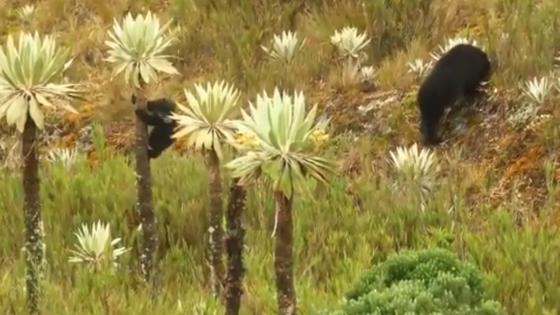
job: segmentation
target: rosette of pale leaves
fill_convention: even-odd
[[[55,148],[49,151],[47,155],[47,160],[53,163],[61,163],[64,167],[69,168],[77,162],[78,158],[78,150],[74,149]]]
[[[435,153],[425,148],[419,149],[416,143],[409,147],[399,147],[394,151],[390,151],[390,160],[397,176],[397,185],[402,186],[406,186],[410,185],[418,187],[424,196],[431,192],[436,183],[436,179],[439,174],[440,169],[438,160]],[[407,187],[398,187],[402,189]]]
[[[178,125],[177,130],[172,137],[176,138],[185,138],[187,146],[194,148],[196,150],[214,150],[220,159],[222,158],[222,142],[232,140],[235,134],[235,125],[233,120],[239,113],[239,91],[232,86],[223,81],[219,82],[207,83],[205,87],[202,85],[196,84],[193,92],[184,90],[187,101],[187,106],[178,104],[179,113],[172,113],[171,118],[177,121]]]
[[[31,4],[20,7],[17,11],[17,14],[22,21],[26,22],[30,21],[34,14],[36,10],[35,6]]]
[[[304,95],[300,92],[289,95],[276,89],[271,97],[265,93],[258,95],[255,103],[250,103],[249,112],[242,111],[243,120],[237,122],[240,137],[237,142],[237,147],[243,154],[226,165],[232,172],[233,176],[239,178],[242,183],[251,182],[263,173],[273,181],[274,189],[281,191],[286,195],[291,196],[295,186],[300,186],[305,177],[310,177],[322,183],[326,183],[328,175],[333,173],[335,168],[333,162],[315,154],[317,147],[327,140],[328,136],[325,132],[326,120],[315,122],[317,106],[306,112]]]
[[[82,263],[87,264],[96,269],[100,267],[103,263],[109,262],[116,264],[117,258],[129,250],[124,247],[116,247],[121,240],[120,238],[111,239],[110,224],[104,224],[99,221],[91,226],[91,228],[84,223],[75,235],[79,241],[71,252],[73,255],[68,261],[72,263]]]
[[[8,125],[16,125],[17,129],[22,133],[29,116],[38,128],[43,129],[44,125],[44,115],[42,107],[51,108],[60,107],[70,111],[76,112],[66,101],[70,98],[77,97],[79,93],[76,84],[62,83],[62,73],[70,66],[69,51],[58,49],[54,40],[51,36],[40,37],[38,33],[31,34],[27,33],[21,33],[16,41],[10,34],[7,38],[6,45],[0,48],[0,118],[6,117]]]
[[[360,69],[360,79],[364,82],[370,82],[374,81],[377,75],[377,73],[376,69],[372,66],[365,66]]]
[[[523,88],[523,92],[530,100],[538,105],[542,105],[545,101],[548,95],[551,91],[553,87],[553,83],[549,79],[548,77],[544,76],[539,78],[535,77],[525,83]]]
[[[420,59],[416,59],[412,61],[407,63],[408,68],[409,68],[408,72],[411,73],[415,74],[417,78],[422,78],[432,69],[433,65],[433,61],[425,62],[424,60]]]
[[[367,34],[365,32],[360,34],[359,33],[357,28],[348,26],[336,31],[331,37],[331,43],[337,47],[342,54],[344,58],[352,58],[356,59],[360,57],[360,53],[371,40],[367,38]]]
[[[278,35],[274,35],[271,48],[269,48],[262,46],[261,48],[272,58],[276,60],[280,60],[284,62],[289,63],[293,60],[297,53],[302,49],[304,45],[306,40],[304,38],[301,42],[298,38],[297,33],[289,31],[284,31]]]
[[[105,42],[109,49],[109,56],[106,60],[111,63],[115,64],[114,76],[124,73],[126,83],[136,87],[140,86],[140,78],[144,84],[149,83],[158,79],[158,72],[174,75],[179,73],[169,60],[170,56],[163,53],[173,43],[173,38],[165,33],[169,26],[171,21],[160,27],[160,21],[149,11],[146,16],[138,15],[134,19],[130,13],[124,18],[122,25],[115,20],[112,30],[107,33],[111,39]]]

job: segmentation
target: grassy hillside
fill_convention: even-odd
[[[60,44],[71,47],[76,60],[68,76],[87,85],[87,100],[77,105],[80,115],[52,115],[44,150],[77,145],[88,128],[95,124],[94,154],[81,154],[71,166],[43,161],[41,165],[42,192],[48,266],[44,306],[47,314],[221,314],[221,306],[211,299],[204,252],[207,222],[207,179],[202,158],[182,149],[181,145],[154,162],[154,199],[159,224],[161,289],[155,303],[131,275],[136,267],[138,220],[134,211],[135,192],[133,167],[124,155],[132,140],[130,93],[120,80],[111,80],[111,66],[104,61],[106,33],[114,18],[151,9],[164,21],[173,18],[178,41],[170,52],[178,58],[173,61],[181,75],[167,79],[150,91],[151,97],[168,96],[183,102],[182,89],[207,80],[226,79],[241,89],[243,101],[252,100],[257,92],[274,87],[286,73],[270,60],[260,46],[268,46],[273,35],[289,28],[307,41],[289,72],[289,84],[304,91],[307,98],[333,119],[333,140],[326,154],[340,162],[340,173],[329,188],[312,196],[301,196],[296,204],[295,231],[296,283],[302,315],[335,305],[366,268],[403,248],[447,247],[478,264],[491,281],[492,292],[511,314],[560,314],[560,267],[556,258],[560,256],[560,195],[558,163],[560,80],[553,61],[560,49],[560,7],[556,0],[453,0],[336,1],[318,0],[274,1],[193,0],[157,1],[46,0],[37,2],[35,14],[23,20],[16,10],[30,1],[0,0],[0,40],[22,29],[54,34]],[[425,206],[420,208],[413,192],[395,192],[389,151],[418,142],[418,114],[415,101],[418,80],[407,64],[418,58],[429,62],[431,54],[453,37],[470,37],[487,50],[495,67],[488,98],[479,111],[462,113],[451,120],[446,137],[449,141],[435,150],[441,170],[433,180],[435,185]],[[14,131],[1,123],[0,163],[0,274],[0,314],[23,314],[25,308],[21,177],[14,169],[18,160]],[[245,291],[242,314],[274,314],[276,309],[273,267],[273,200],[264,186],[251,189],[244,219],[247,230]],[[134,250],[124,255],[118,273],[91,273],[67,262],[79,225],[99,220],[111,223],[114,235]],[[365,64],[376,67],[375,88],[367,91],[342,82],[336,52],[328,40],[335,30],[347,25],[355,26],[370,37]],[[525,83],[534,77],[547,77],[551,89],[541,103],[524,93]]]

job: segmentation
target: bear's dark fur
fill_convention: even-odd
[[[165,98],[148,100],[146,109],[135,108],[135,112],[142,121],[149,126],[153,127],[149,133],[149,138],[148,155],[151,160],[161,155],[161,153],[174,143],[172,136],[177,125],[176,121],[169,117],[171,113],[175,110],[176,104],[172,101]],[[133,105],[136,100],[135,95],[132,98]]]
[[[480,49],[474,46],[466,44],[460,44],[455,46],[442,56],[436,63],[430,73],[423,82],[418,92],[417,100],[420,111],[421,123],[421,130],[424,144],[429,145],[438,145],[442,140],[438,133],[438,129],[441,119],[445,112],[446,108],[453,106],[456,102],[462,99],[467,102],[472,103],[479,95],[479,88],[482,82],[489,80],[491,67],[489,59],[486,53]]]

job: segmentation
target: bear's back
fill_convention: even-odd
[[[479,48],[475,46],[467,44],[458,44],[452,48],[440,58],[434,67],[432,74],[456,79],[462,78],[468,81],[480,81],[490,72],[490,62],[487,54]]]
[[[432,70],[422,83],[418,92],[418,101],[421,104],[427,101],[437,99],[445,103],[456,97],[458,93],[462,93],[467,86],[474,86],[478,84],[486,78],[490,70],[490,62],[486,53],[479,48],[475,46],[467,44],[458,44],[452,48],[437,61]]]

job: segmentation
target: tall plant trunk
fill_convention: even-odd
[[[151,283],[153,279],[153,273],[157,242],[156,223],[153,207],[152,199],[151,180],[151,172],[150,163],[148,155],[148,133],[146,124],[135,114],[136,156],[137,196],[137,208],[140,218],[143,234],[143,242],[140,256],[141,272],[146,282]],[[147,102],[144,89],[140,88],[135,90],[136,100],[136,106],[139,108],[146,108]]]
[[[44,258],[43,227],[41,216],[40,201],[40,189],[39,182],[37,150],[36,127],[34,122],[28,117],[23,134],[22,143],[22,152],[24,161],[23,170],[24,210],[24,215],[26,231],[26,261],[27,267],[26,284],[28,303],[28,310],[31,315],[40,314],[40,295],[41,291],[40,282]]]
[[[243,249],[245,232],[242,223],[242,216],[245,206],[246,191],[244,187],[239,184],[239,179],[234,179],[230,188],[230,192],[228,208],[226,214],[227,228],[226,249],[228,260],[226,291],[226,315],[239,315],[240,301],[243,293],[242,286],[242,281],[245,270],[243,264]]]
[[[222,293],[224,274],[224,269],[222,257],[223,253],[223,230],[222,226],[223,218],[222,185],[221,181],[220,162],[216,153],[213,149],[208,152],[208,159],[210,199],[210,212],[209,245],[212,289],[214,296],[218,296]]]
[[[293,267],[293,228],[292,205],[292,200],[285,196],[284,193],[278,191],[273,194],[275,194],[277,217],[277,225],[275,245],[275,264],[278,310],[280,315],[295,315],[297,312],[297,305],[295,288],[294,284]]]
[[[292,90],[293,88],[292,83],[290,79],[291,68],[291,63],[287,63],[283,65],[283,73],[281,81],[281,86],[286,90]]]

